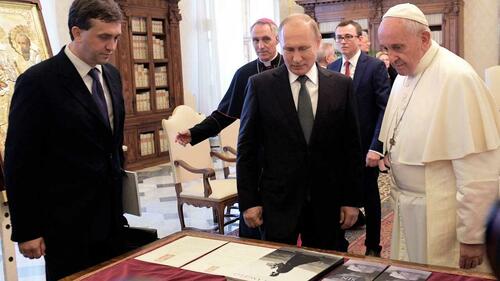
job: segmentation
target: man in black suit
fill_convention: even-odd
[[[32,67],[18,78],[11,104],[5,154],[5,176],[13,229],[11,240],[18,242],[20,251],[27,259],[45,257],[47,280],[56,280],[104,261],[120,253],[124,220],[121,200],[122,188],[124,105],[120,75],[116,69],[107,63],[116,47],[121,31],[122,13],[118,4],[111,0],[76,0],[71,4],[68,23],[72,42],[54,57]]]
[[[381,249],[380,242],[381,218],[381,206],[378,185],[378,163],[382,155],[382,144],[378,139],[381,124],[390,92],[391,86],[384,63],[377,59],[369,56],[360,50],[359,46],[362,33],[361,26],[356,22],[349,20],[340,23],[336,28],[336,42],[343,57],[328,66],[329,69],[347,75],[353,79],[354,93],[357,98],[363,154],[366,155],[363,179],[363,204],[366,215],[366,238],[365,242],[367,255],[380,256]]]
[[[286,18],[280,25],[279,34],[285,65],[249,78],[242,114],[238,147],[237,175],[239,202],[246,224],[251,227],[265,226],[265,240],[292,244],[296,244],[299,233],[304,246],[346,251],[348,243],[344,238],[343,229],[350,227],[356,220],[360,203],[358,195],[361,190],[362,157],[355,97],[352,93],[352,81],[344,76],[324,69],[314,64],[321,41],[318,25],[306,14],[295,14]]]
[[[265,18],[261,18],[254,23],[251,27],[251,32],[253,45],[258,58],[246,64],[237,70],[225,95],[219,105],[218,109],[200,123],[193,127],[178,133],[176,141],[184,145],[188,144],[195,145],[204,140],[217,134],[240,117],[245,95],[245,88],[249,77],[264,71],[274,68],[283,64],[282,56],[277,52],[276,47],[278,43],[277,32],[278,27],[272,20]],[[239,229],[239,236],[244,238],[261,239],[261,234],[258,229],[247,228],[240,214]]]

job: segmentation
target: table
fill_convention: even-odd
[[[192,231],[180,231],[157,241],[93,267],[62,279],[63,281],[76,280],[86,281],[121,280],[126,280],[132,276],[140,276],[142,280],[191,280],[224,281],[227,279],[223,276],[211,275],[160,265],[147,263],[142,261],[136,260],[134,258],[160,247],[185,236],[199,237],[266,247],[271,248],[279,248],[287,245],[265,241],[261,241],[209,233]],[[332,251],[313,249],[308,249],[320,252],[330,253],[343,256],[349,259],[356,259],[406,267],[433,272],[428,281],[469,281],[496,280],[493,275],[484,273],[474,273],[452,268],[419,264],[401,261],[378,258]]]

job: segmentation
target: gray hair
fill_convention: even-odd
[[[334,53],[334,51],[333,44],[325,42],[323,42],[318,50],[317,55],[316,61],[319,62],[321,62],[325,60],[327,56],[333,53]]]
[[[253,28],[257,25],[265,25],[269,26],[270,29],[274,36],[277,36],[278,34],[278,28],[276,24],[271,20],[266,18],[260,18],[262,19],[258,19],[255,23],[252,24],[250,28],[250,32],[252,32]]]

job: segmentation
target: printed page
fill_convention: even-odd
[[[226,276],[231,280],[266,281],[303,281],[312,280],[316,278],[321,274],[333,267],[337,266],[343,262],[343,257],[339,256],[286,247],[278,249],[252,263],[240,267],[233,272]]]
[[[274,251],[276,249],[237,243],[229,243],[195,261],[181,268],[184,269],[212,274],[229,276],[236,268],[251,264],[264,256]]]
[[[150,252],[135,258],[135,259],[147,262],[166,265],[176,267],[180,267],[213,250],[229,242],[226,241],[216,240],[204,238],[185,236]]]

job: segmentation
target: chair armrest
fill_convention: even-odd
[[[215,173],[214,169],[210,168],[206,168],[198,169],[194,167],[193,167],[186,162],[182,160],[175,160],[174,163],[175,166],[179,166],[185,169],[190,172],[194,173],[203,174],[204,196],[205,198],[209,197],[212,193],[212,190],[209,181],[209,179],[215,180]]]
[[[236,156],[237,156],[237,152],[236,149],[232,148],[234,147],[228,146],[224,146],[223,149],[224,152],[228,152]]]
[[[224,161],[229,162],[236,162],[236,158],[228,157],[218,152],[210,152],[210,156],[214,156]]]

